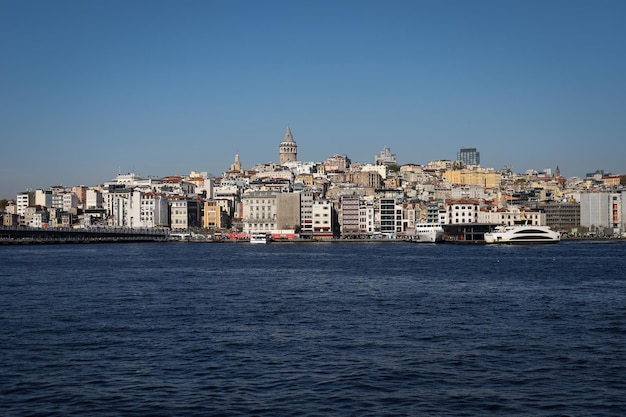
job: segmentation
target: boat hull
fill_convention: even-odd
[[[443,241],[444,231],[442,227],[438,225],[428,225],[420,224],[416,226],[413,238],[413,241],[417,243],[437,243]]]
[[[484,234],[485,243],[490,244],[514,244],[518,245],[529,244],[549,244],[558,243],[560,240],[560,234],[543,226],[508,226],[504,227],[498,227],[495,231]]]

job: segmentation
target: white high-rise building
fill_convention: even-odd
[[[606,228],[613,229],[614,233],[624,232],[625,216],[623,208],[623,201],[626,196],[626,192],[611,193],[605,192],[597,193],[582,193],[580,196],[580,218],[581,226],[592,229],[597,228]]]

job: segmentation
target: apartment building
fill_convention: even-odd
[[[626,191],[612,193],[610,192],[584,193],[580,194],[580,222],[581,226],[593,229],[607,229],[605,233],[613,233],[618,234],[624,232],[626,220],[625,218],[626,212],[622,207],[626,197]]]
[[[444,176],[450,183],[460,185],[479,185],[488,188],[494,188],[500,186],[500,175],[497,171],[479,168],[473,169],[447,170],[444,174]]]
[[[156,227],[165,227],[169,226],[169,203],[167,198],[164,194],[160,193],[147,192],[141,194],[139,223],[137,227],[147,228]]]
[[[140,227],[141,207],[141,191],[121,186],[111,186],[103,195],[103,204],[108,221],[109,226],[116,227]]]
[[[301,228],[300,232],[301,236],[306,237],[312,237],[313,233],[313,214],[314,196],[314,192],[310,190],[304,190],[299,193],[300,195],[300,214],[301,222],[300,224]]]
[[[171,230],[188,230],[195,227],[201,227],[201,211],[203,207],[199,200],[179,195],[168,195],[167,198],[169,203],[170,223]]]
[[[244,233],[251,234],[257,232],[270,232],[277,229],[276,224],[277,208],[276,197],[276,193],[269,191],[247,191],[242,196],[243,213],[242,224]]]
[[[226,222],[226,213],[222,210],[222,206],[213,202],[208,201],[204,203],[203,227],[206,229],[221,229]]]
[[[332,202],[327,200],[315,200],[312,208],[313,220],[313,238],[320,240],[330,239],[334,237],[334,215]]]
[[[103,207],[103,201],[102,194],[99,190],[93,189],[85,189],[84,209],[98,209]]]
[[[388,198],[384,197],[378,199],[378,209],[379,229],[380,233],[392,237],[396,237],[397,233],[402,232],[402,206],[398,204],[396,198]]]
[[[446,200],[446,215],[445,224],[456,224],[475,223],[479,222],[479,200],[461,199],[459,200]]]
[[[373,236],[376,229],[375,218],[376,220],[375,211],[375,205],[374,201],[371,197],[369,198],[365,198],[360,201],[359,214],[359,228],[363,235],[369,237]]]
[[[581,216],[580,203],[574,202],[551,202],[541,206],[546,215],[546,225],[555,230],[566,230],[576,228],[581,224]]]
[[[340,222],[340,229],[341,237],[348,238],[360,237],[362,235],[362,231],[360,228],[360,196],[342,196],[340,200],[339,218]]]
[[[34,192],[30,191],[29,192],[25,192],[18,194],[16,199],[17,211],[17,215],[23,218],[25,214],[26,208],[30,206],[35,204],[35,196]]]

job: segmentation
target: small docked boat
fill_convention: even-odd
[[[546,226],[518,225],[512,226],[498,226],[493,231],[484,234],[485,243],[522,244],[555,243],[560,242],[560,233],[552,230]]]
[[[443,241],[444,231],[443,227],[439,224],[427,223],[419,223],[415,225],[415,231],[412,241],[419,243],[435,243]]]
[[[270,241],[268,234],[265,232],[255,232],[250,235],[250,243],[255,244],[266,244]]]

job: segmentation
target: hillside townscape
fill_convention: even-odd
[[[409,239],[417,224],[465,225],[470,224],[521,224],[544,225],[567,236],[623,237],[626,227],[626,175],[612,175],[599,170],[582,178],[563,178],[558,168],[516,173],[510,168],[498,169],[481,167],[479,150],[472,148],[461,148],[455,158],[427,162],[423,165],[411,164],[398,165],[396,156],[386,146],[368,163],[353,163],[347,155],[332,155],[322,162],[302,162],[297,159],[297,144],[288,125],[278,148],[279,163],[263,163],[244,169],[237,153],[229,170],[218,177],[192,170],[188,175],[173,175],[160,178],[141,176],[135,173],[119,174],[112,180],[93,186],[55,186],[21,192],[12,200],[3,200],[2,221],[4,229],[17,227],[89,229],[93,228],[164,229],[189,236],[242,240],[257,232],[269,233],[277,239]]]

